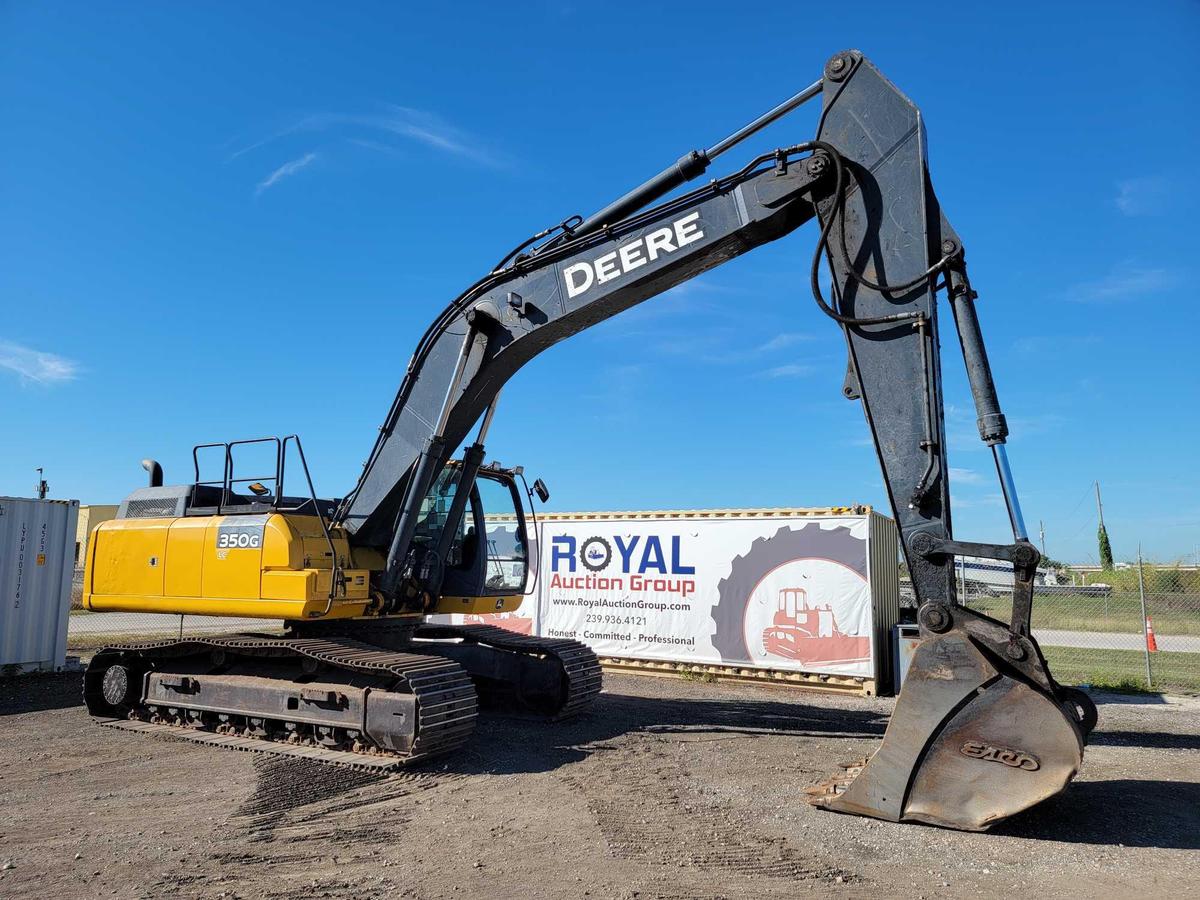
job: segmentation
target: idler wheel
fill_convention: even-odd
[[[134,680],[128,668],[119,664],[114,664],[107,668],[104,674],[102,682],[102,695],[106,703],[115,708],[125,708],[133,705],[136,700],[133,689]]]

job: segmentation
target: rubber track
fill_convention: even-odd
[[[568,686],[566,699],[553,718],[562,719],[578,714],[588,708],[602,689],[603,674],[598,658],[592,650],[581,642],[569,639],[537,637],[519,634],[496,626],[479,624],[448,625],[436,624],[421,624],[415,631],[416,638],[443,639],[456,638],[510,652],[550,657],[558,660],[567,678]]]
[[[180,657],[220,649],[244,655],[272,657],[289,656],[309,658],[339,668],[371,675],[388,674],[402,681],[416,698],[418,716],[414,743],[407,754],[388,753],[392,763],[408,764],[453,751],[465,743],[473,731],[477,714],[477,698],[471,678],[458,664],[443,657],[387,650],[353,639],[280,638],[250,634],[237,634],[172,641],[117,644],[104,648],[96,657],[113,652],[136,652],[150,659]],[[317,756],[290,751],[304,749],[276,742],[247,738],[255,747],[229,746],[238,749],[256,749],[288,755]],[[169,726],[161,726],[183,737],[207,734]],[[376,757],[345,751],[325,751],[363,757],[366,764]]]

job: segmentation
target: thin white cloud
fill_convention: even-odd
[[[709,332],[703,331],[693,334],[686,334],[655,341],[652,348],[663,355],[683,357],[693,362],[704,362],[708,363],[732,361],[738,357],[733,354],[726,354],[723,350],[730,338],[722,328]]]
[[[1094,334],[1076,335],[1062,334],[1025,336],[1016,340],[1013,345],[1014,350],[1019,353],[1033,355],[1040,355],[1050,353],[1058,353],[1068,348],[1075,349],[1094,346],[1102,343],[1102,338]]]
[[[701,316],[718,319],[732,318],[739,315],[734,305],[721,299],[722,295],[735,293],[732,289],[712,283],[700,277],[679,284],[623,313],[614,321],[615,325],[607,330],[610,335],[616,335],[622,332],[634,333],[645,327],[645,323],[678,316],[696,317]]]
[[[1117,193],[1114,203],[1124,215],[1134,217],[1158,215],[1168,210],[1172,196],[1172,184],[1167,178],[1160,176],[1146,176],[1122,180],[1117,183]]]
[[[377,149],[387,146],[376,139],[389,136],[418,143],[446,155],[455,156],[494,168],[509,167],[508,160],[475,138],[428,111],[397,105],[386,105],[381,112],[362,114],[334,113],[317,113],[308,115],[296,122],[234,152],[228,157],[231,161],[286,137],[301,133],[324,132],[337,132],[348,141],[359,143],[365,134],[374,136]]]
[[[741,344],[744,337],[742,331],[722,324],[708,327],[692,324],[690,333],[660,338],[661,329],[652,329],[644,326],[635,330],[621,332],[622,339],[645,340],[646,345],[662,355],[687,358],[692,363],[724,366],[750,362],[764,362],[760,358],[764,355],[778,352],[803,341],[812,340],[812,335],[797,333],[782,333],[755,346],[745,346]]]
[[[979,437],[974,410],[950,403],[945,405],[946,432],[949,449],[956,454],[960,452],[972,453],[989,449]],[[1029,416],[1013,415],[1007,418],[1011,433],[1010,442],[1019,443],[1031,437],[1058,429],[1067,421],[1062,415],[1055,413],[1043,413]]]
[[[66,382],[74,379],[80,370],[76,362],[56,354],[37,350],[10,341],[0,340],[0,367],[16,373],[23,383],[33,382],[41,384],[50,384]]]
[[[945,407],[946,435],[949,448],[956,453],[961,452],[972,452],[986,449],[986,445],[981,442],[977,429],[974,411],[953,403],[947,403]]]
[[[605,377],[618,380],[624,384],[634,380],[640,379],[644,374],[647,368],[645,364],[639,363],[631,363],[629,364],[618,364],[609,366],[604,369]]]
[[[1101,278],[1077,284],[1066,291],[1066,298],[1074,302],[1085,303],[1113,303],[1145,297],[1154,293],[1171,289],[1178,285],[1182,276],[1178,271],[1162,267],[1148,267],[1125,262],[1114,267],[1108,274]]]
[[[1003,495],[999,493],[990,493],[980,497],[966,498],[955,497],[953,501],[955,507],[961,510],[967,508],[997,507],[1004,506],[1004,502]]]
[[[629,363],[604,366],[597,373],[595,390],[584,394],[580,397],[592,407],[594,420],[613,426],[627,426],[636,419],[637,395],[645,380],[648,367],[643,363]]]
[[[401,152],[399,148],[394,145],[364,138],[349,138],[347,143],[369,150],[391,156],[399,155]]]
[[[772,352],[792,346],[797,343],[814,339],[811,335],[800,333],[781,333],[760,345],[756,350],[757,353],[767,353]]]
[[[1011,440],[1019,442],[1025,438],[1037,435],[1060,428],[1067,420],[1063,415],[1056,413],[1042,413],[1028,416],[1012,415],[1007,418],[1011,433]]]
[[[813,367],[809,365],[799,364],[786,364],[766,369],[758,373],[762,377],[774,379],[778,378],[799,377],[813,373]]]
[[[383,119],[377,118],[368,119],[365,123],[395,134],[413,139],[434,148],[469,158],[477,158],[481,151],[459,132],[434,115],[424,111],[400,106],[393,106],[389,117]]]
[[[950,467],[950,479],[952,483],[967,484],[978,484],[983,483],[984,479],[979,473],[971,469],[954,467]]]
[[[277,168],[265,179],[256,186],[256,195],[259,195],[284,179],[289,177],[304,169],[316,160],[319,155],[315,152],[309,152],[300,157],[290,161]]]

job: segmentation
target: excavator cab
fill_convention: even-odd
[[[439,573],[426,579],[435,581],[436,611],[472,612],[502,612],[518,607],[526,590],[530,568],[524,504],[517,483],[521,470],[505,468],[495,463],[479,469],[473,478],[469,478],[469,469],[456,459],[445,466],[423,499],[412,544],[425,554],[433,554]],[[462,499],[464,481],[470,481]]]

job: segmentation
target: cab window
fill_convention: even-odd
[[[525,588],[528,560],[522,517],[518,516],[515,495],[509,483],[481,476],[477,480],[478,493],[482,503],[486,546],[485,587],[488,593],[522,593]]]
[[[458,487],[460,470],[453,466],[447,466],[442,471],[423,500],[414,536],[414,543],[435,547],[439,541]],[[466,560],[468,539],[472,518],[469,513],[461,518],[456,532],[448,549],[445,564],[452,567],[462,566]]]

